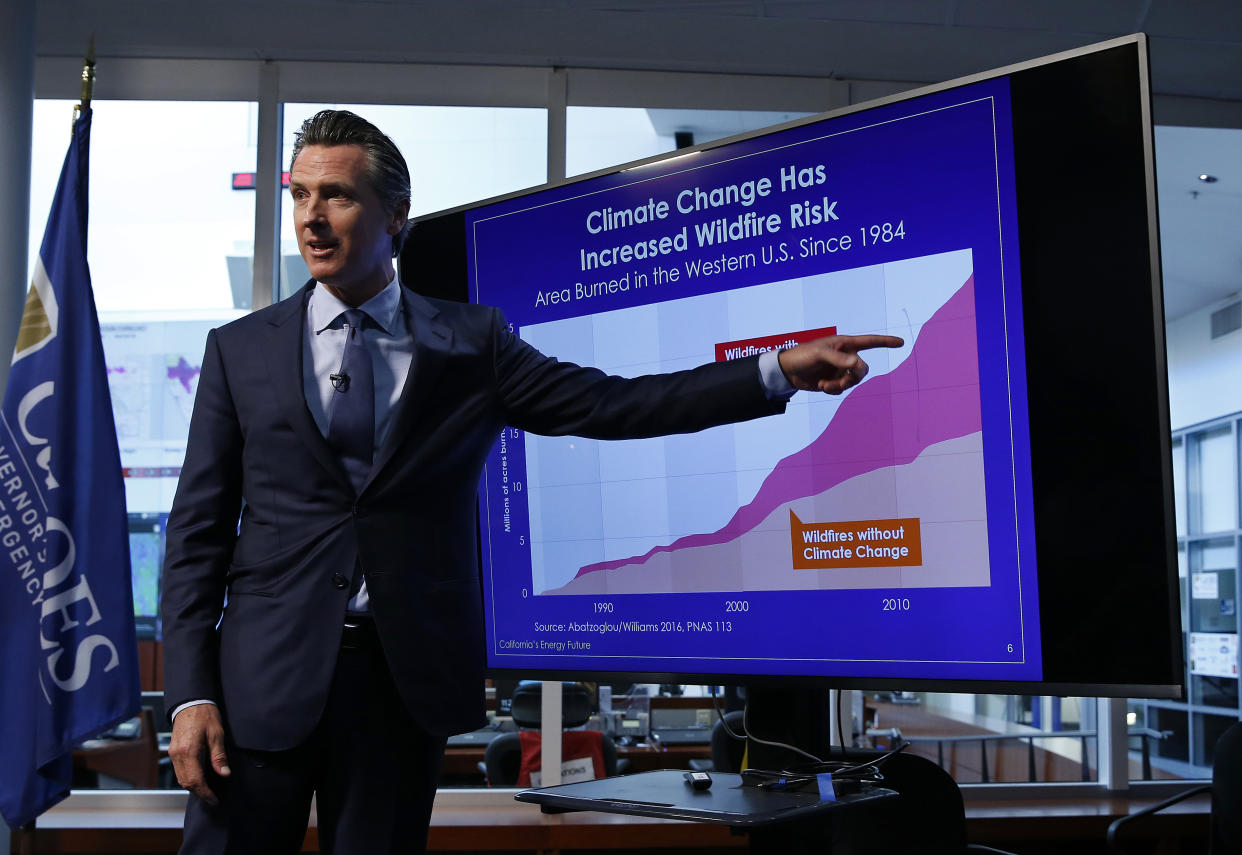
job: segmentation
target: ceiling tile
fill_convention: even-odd
[[[1236,45],[1242,44],[1242,6],[1235,0],[1195,0],[1191,3],[1184,0],[1152,0],[1151,8],[1146,20],[1145,30],[1152,35],[1219,43],[1226,42]]]
[[[887,23],[907,23],[941,25],[945,23],[948,9],[953,5],[948,2],[921,2],[917,0],[895,0],[891,2],[877,3],[870,0],[794,0],[768,0],[764,4],[767,16],[774,17],[816,20],[863,21]]]
[[[959,26],[1025,30],[1038,30],[1073,33],[1122,34],[1134,32],[1141,22],[1146,0],[1094,0],[1087,2],[1080,0],[1041,0],[1037,2],[996,2],[992,0],[959,0],[954,21]]]

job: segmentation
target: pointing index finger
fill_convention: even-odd
[[[835,344],[837,349],[848,352],[856,352],[862,350],[878,348],[898,348],[903,346],[905,342],[902,338],[888,335],[868,334],[870,335],[853,335],[839,336]]]

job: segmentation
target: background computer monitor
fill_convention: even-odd
[[[139,639],[156,640],[162,637],[160,629],[160,599],[162,588],[162,571],[164,555],[166,513],[129,513],[128,518],[131,576],[137,635]]]

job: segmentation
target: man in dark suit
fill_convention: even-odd
[[[540,433],[630,438],[689,431],[783,411],[786,386],[839,392],[859,381],[867,369],[856,350],[901,343],[885,336],[833,337],[768,358],[713,364],[674,374],[625,380],[544,356],[511,334],[497,309],[424,299],[399,285],[392,265],[407,227],[410,185],[404,159],[386,136],[352,113],[325,110],[303,124],[295,146],[290,183],[298,242],[314,280],[295,296],[213,331],[208,338],[182,473],[168,526],[164,591],[165,691],[174,716],[170,753],[180,783],[191,791],[183,852],[296,852],[305,832],[312,793],[317,795],[320,851],[368,853],[422,851],[446,735],[477,727],[483,720],[483,633],[475,538],[475,490],[484,459],[505,424]]]

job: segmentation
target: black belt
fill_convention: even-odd
[[[371,617],[363,615],[349,615],[344,623],[341,638],[341,647],[346,649],[367,650],[380,650],[378,635],[374,621]]]

